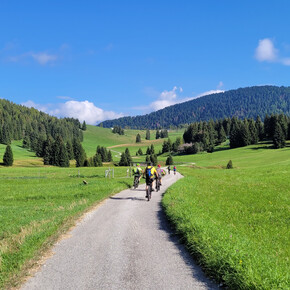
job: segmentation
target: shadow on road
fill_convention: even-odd
[[[123,197],[125,198],[119,197],[110,197],[110,199],[115,200],[131,200],[144,201],[148,201],[144,198],[146,197],[143,198],[133,197]]]

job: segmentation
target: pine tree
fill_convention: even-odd
[[[150,132],[147,128],[146,133],[146,138],[144,139],[149,140],[150,140]]]
[[[108,157],[107,161],[110,162],[114,161],[113,160],[112,154],[110,149],[108,152],[107,158]]]
[[[66,148],[65,144],[62,141],[59,146],[59,150],[58,163],[60,167],[69,167],[70,165],[69,159]]]
[[[160,133],[159,129],[156,130],[156,134],[155,138],[158,139],[160,138]]]
[[[259,139],[258,131],[254,120],[252,119],[250,119],[249,122],[249,130],[250,144],[257,144]]]
[[[150,157],[150,161],[152,162],[153,166],[157,166],[158,161],[157,156],[156,154],[151,154]]]
[[[145,163],[146,161],[147,165],[150,161],[151,163],[150,156],[151,155],[146,155]]]
[[[143,155],[143,152],[141,148],[139,148],[138,151],[138,155],[141,155],[139,156]]]
[[[141,137],[139,133],[136,135],[136,143],[140,143],[141,141]]]
[[[264,125],[261,120],[260,116],[259,115],[256,119],[256,123],[255,124],[257,129],[258,135],[258,140],[260,140],[260,141],[264,139],[265,135],[264,137]]]
[[[173,165],[174,163],[173,164],[173,159],[171,155],[170,154],[166,160],[166,165]]]
[[[67,141],[66,148],[69,160],[73,160],[74,159],[74,155],[73,148],[71,141],[69,141],[71,140]]]
[[[286,144],[285,141],[285,136],[280,124],[277,122],[274,129],[273,140],[274,146],[276,149],[280,148],[284,148]]]
[[[13,153],[10,145],[7,145],[6,148],[3,158],[3,162],[5,166],[12,166],[14,161],[13,157]]]
[[[155,151],[154,146],[155,145],[151,144],[150,149],[151,154],[155,154]]]
[[[127,158],[126,154],[123,152],[121,155],[120,161],[119,162],[119,166],[129,166],[130,164],[130,163]]]
[[[97,155],[96,153],[93,157],[93,166],[96,167],[101,167],[103,166],[102,161],[101,155],[97,153]]]
[[[44,142],[43,149],[43,159],[44,165],[53,165],[53,147],[52,149],[53,144],[53,140],[51,136],[48,136],[47,140]]]
[[[79,140],[75,139],[74,138],[73,143],[74,154],[76,162],[76,167],[80,167],[84,166],[84,163],[87,158],[86,159],[86,155],[85,151],[82,146]]]
[[[87,129],[86,123],[87,122],[83,121],[82,128],[80,128],[84,131],[88,130]]]
[[[129,164],[128,164],[129,166],[131,161],[132,163],[132,160],[129,149],[127,147],[125,150],[125,154],[127,158]]]

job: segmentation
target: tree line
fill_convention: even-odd
[[[140,130],[175,127],[176,128],[196,122],[203,121],[218,120],[220,119],[236,117],[240,119],[256,119],[258,115],[263,119],[266,115],[283,113],[290,116],[290,87],[264,86],[253,86],[255,87],[242,88],[235,90],[231,90],[221,93],[208,95],[182,103],[167,107],[158,111],[145,115],[124,117],[113,120],[104,121],[101,126],[108,128],[115,126],[119,126],[123,128],[140,129]]]
[[[183,138],[185,143],[178,151],[188,154],[194,154],[202,151],[213,152],[214,147],[226,141],[227,137],[229,138],[231,148],[236,148],[258,143],[259,141],[268,140],[272,141],[275,148],[283,148],[286,144],[286,140],[290,140],[290,117],[284,114],[272,114],[271,116],[266,115],[263,123],[259,116],[254,120],[253,118],[241,120],[236,117],[231,118],[226,118],[222,120],[205,122],[197,122],[190,124],[183,134]]]

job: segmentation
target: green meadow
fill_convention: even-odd
[[[272,148],[272,144],[267,142],[242,148],[230,149],[226,143],[216,148],[215,152],[190,155],[174,155],[173,159],[184,178],[169,188],[163,198],[163,207],[169,219],[193,256],[199,261],[206,273],[220,283],[232,289],[289,289],[289,244],[290,150],[290,142],[286,148],[276,150]],[[104,179],[105,170],[112,164],[106,164],[100,168],[76,168],[73,161],[70,168],[59,168],[43,165],[42,160],[33,153],[21,147],[21,141],[13,141],[12,146],[15,161],[13,167],[0,166],[0,288],[9,288],[19,285],[21,280],[58,238],[70,228],[80,216],[106,198],[130,186],[133,180],[126,178],[126,168],[115,167],[115,179]],[[151,140],[145,140],[146,131],[126,130],[124,135],[113,134],[110,129],[88,126],[84,136],[83,146],[88,156],[94,156],[98,144],[112,150],[115,162],[119,161],[119,155],[128,147],[135,160],[144,161],[147,147],[153,144],[157,153],[161,150],[164,139],[155,140],[155,131],[151,131]],[[183,130],[169,132],[169,136],[173,142],[183,134]],[[160,163],[164,164],[168,154],[163,154],[157,158]],[[0,163],[6,146],[0,144]],[[229,160],[233,162],[234,169],[225,169]],[[142,142],[135,144],[137,132],[141,135]],[[145,155],[136,157],[136,152],[140,147]],[[86,186],[82,180],[88,181]]]
[[[150,130],[150,140],[145,139],[146,135],[146,131],[138,130],[131,130],[125,129],[124,131],[125,135],[113,134],[111,129],[98,127],[89,125],[88,124],[87,129],[84,133],[84,139],[83,146],[88,156],[92,156],[96,153],[96,149],[98,145],[106,147],[112,151],[113,161],[119,161],[121,153],[126,151],[124,149],[128,148],[133,159],[137,161],[145,161],[147,147],[153,144],[156,152],[162,151],[162,145],[165,139],[155,140],[156,130]],[[177,137],[182,137],[184,130],[177,130],[169,131],[168,135],[173,143]],[[136,153],[140,147],[143,152],[143,156],[136,157]],[[136,143],[136,135],[139,133],[141,137],[141,143]]]
[[[178,166],[178,170],[186,177],[172,186],[166,193],[163,200],[163,205],[167,215],[186,244],[189,250],[198,260],[208,274],[219,282],[233,289],[289,289],[289,270],[290,244],[289,225],[290,215],[289,211],[290,185],[290,143],[287,148],[277,150],[271,149],[271,144],[261,144],[232,150],[223,150],[210,154],[200,154],[189,156],[175,157],[175,160],[196,162],[191,167]],[[224,169],[230,159],[233,161],[234,169]]]
[[[78,217],[102,200],[126,188],[131,185],[131,179],[126,178],[125,168],[115,168],[115,179],[104,179],[106,168],[79,168],[34,167],[20,168],[22,167],[1,168],[0,179],[0,261],[0,289],[17,286],[21,277],[25,276],[27,269],[33,266],[43,253],[47,249],[56,241],[60,234],[65,233]],[[82,180],[86,180],[88,184],[84,184]]]

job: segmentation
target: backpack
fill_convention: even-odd
[[[153,167],[146,167],[146,178],[153,178],[152,172],[151,171]]]

